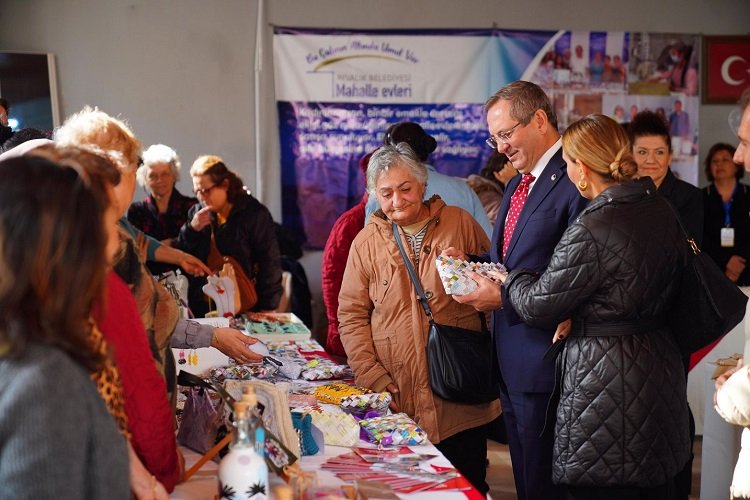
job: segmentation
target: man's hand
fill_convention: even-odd
[[[719,376],[715,381],[715,392],[713,398],[713,404],[716,405],[717,403],[717,393],[728,379],[735,373],[743,367],[743,359],[741,358],[737,361],[737,366],[728,370]]]
[[[196,231],[201,231],[211,223],[211,211],[209,207],[204,207],[196,212],[191,220],[190,224],[192,228]]]
[[[743,257],[736,255],[732,255],[727,263],[725,273],[728,278],[733,282],[736,283],[746,266],[746,261]]]
[[[439,254],[444,257],[450,257],[456,259],[467,260],[467,256],[464,252],[453,247],[448,247]]]
[[[465,295],[452,295],[453,299],[460,303],[469,305],[481,312],[485,312],[492,311],[501,307],[502,303],[501,289],[498,284],[474,272],[468,271],[467,275],[478,283],[478,287],[475,291]]]
[[[258,339],[245,335],[242,331],[232,328],[215,328],[211,345],[238,362],[244,364],[261,362],[264,357],[249,349],[249,345],[256,343]]]
[[[565,320],[558,325],[553,338],[553,343],[566,338],[569,334],[572,328],[572,319],[567,319],[569,320]]]

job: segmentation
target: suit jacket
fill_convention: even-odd
[[[493,262],[503,262],[509,271],[515,269],[526,269],[540,273],[546,269],[556,246],[564,232],[588,203],[579,193],[567,176],[561,148],[551,159],[533,186],[520,215],[506,256],[501,256],[505,222],[509,210],[511,197],[520,182],[521,176],[515,176],[508,184],[500,209],[492,237],[490,256]],[[509,389],[527,392],[552,392],[554,384],[554,361],[543,361],[543,354],[551,344],[554,331],[525,325],[511,305],[503,289],[503,307],[493,312],[492,322],[500,369],[504,380]]]

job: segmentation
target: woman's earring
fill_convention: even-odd
[[[587,181],[584,178],[580,178],[577,184],[578,187],[580,191],[584,191],[587,189],[588,185]]]

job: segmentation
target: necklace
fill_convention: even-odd
[[[207,278],[207,284],[202,287],[203,292],[211,298],[215,302],[219,316],[226,317],[233,317],[235,312],[234,305],[234,284],[230,278],[212,275]]]

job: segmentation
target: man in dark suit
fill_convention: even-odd
[[[486,102],[484,108],[490,135],[486,142],[508,157],[513,165],[522,175],[515,176],[508,184],[493,233],[490,257],[493,262],[502,262],[508,269],[523,268],[542,273],[546,269],[554,249],[565,230],[587,203],[567,178],[566,165],[562,158],[561,139],[557,127],[556,115],[548,98],[541,88],[531,82],[517,81],[504,86]],[[476,274],[479,289],[465,296],[453,296],[457,301],[470,304],[480,311],[493,311],[493,333],[503,382],[500,396],[509,443],[517,494],[520,500],[553,499],[561,496],[551,481],[553,426],[545,426],[545,417],[555,381],[555,361],[542,360],[545,352],[550,346],[555,332],[526,325],[501,295],[501,288]],[[447,248],[448,255],[462,257],[462,252]]]

